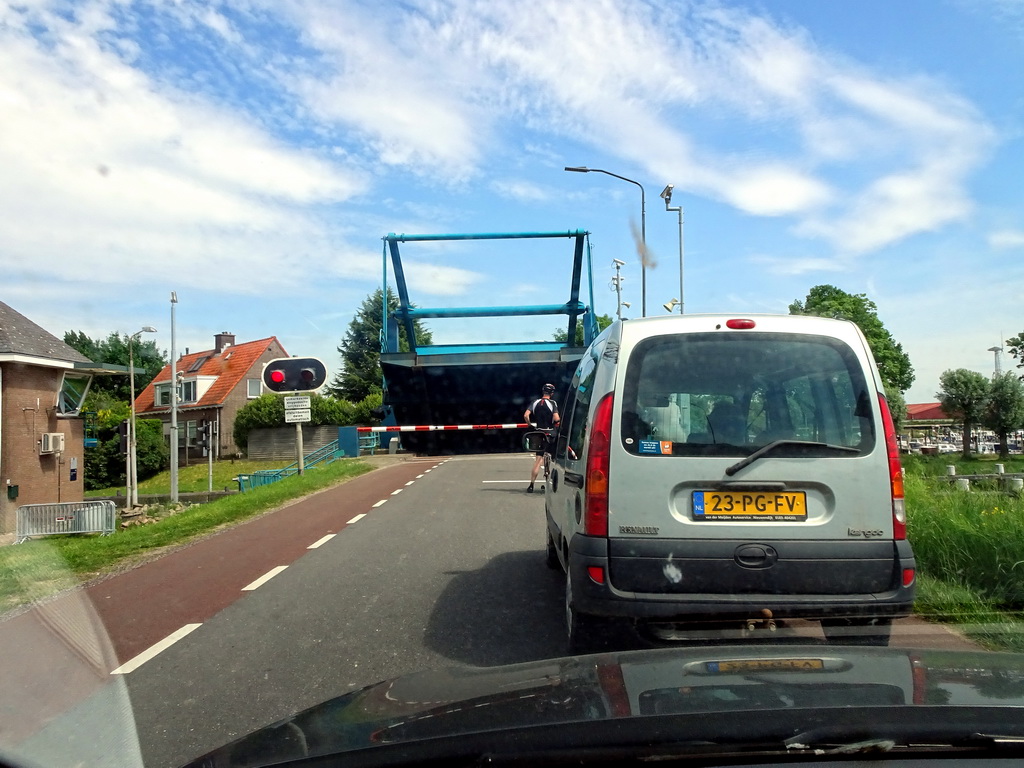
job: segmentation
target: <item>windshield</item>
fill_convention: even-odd
[[[1024,1],[993,0],[0,0],[0,765],[174,768],[207,758],[206,765],[251,765],[378,748],[450,763],[461,736],[485,735],[458,758],[498,760],[516,751],[655,744],[668,733],[693,746],[815,732],[849,716],[861,741],[905,722],[1007,736],[1024,696],[1024,329],[1020,311],[1024,266]]]

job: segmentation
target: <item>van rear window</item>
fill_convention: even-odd
[[[682,334],[654,337],[637,344],[629,358],[623,395],[621,437],[625,450],[638,455],[706,455],[743,456],[778,440],[820,443],[858,450],[834,455],[853,456],[870,452],[875,444],[873,410],[875,401],[869,394],[868,382],[853,350],[840,340],[820,335],[746,333]],[[781,446],[772,456],[808,456],[808,446]]]

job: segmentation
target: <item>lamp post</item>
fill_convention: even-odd
[[[666,210],[670,212],[674,211],[678,212],[679,242],[679,299],[678,303],[680,314],[684,314],[684,258],[683,235],[683,210],[682,206],[671,207],[670,204],[674,185],[668,184],[660,195],[665,201]]]
[[[128,337],[129,365],[130,391],[130,403],[131,411],[129,429],[129,456],[128,479],[129,487],[128,500],[129,508],[133,508],[138,505],[137,454],[135,397],[134,377],[135,373],[133,351],[134,342],[144,333],[156,333],[156,329],[151,326],[144,326],[139,331]]]
[[[176,359],[177,355],[176,344],[175,310],[177,302],[176,292],[172,291],[170,295],[171,307],[171,383],[170,388],[171,410],[170,483],[171,483],[170,494],[171,502],[175,504],[178,500],[178,436],[177,411],[178,391]]]
[[[639,182],[606,170],[591,168],[584,166],[577,167],[564,167],[565,171],[584,173],[595,172],[605,174],[633,184],[639,187],[641,192],[641,239],[643,252],[641,256],[641,316],[646,318],[646,263],[648,258],[646,248],[645,205],[645,194],[644,187]]]

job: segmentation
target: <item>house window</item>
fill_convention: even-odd
[[[156,384],[154,398],[156,406],[170,406],[171,402],[171,388],[169,383],[157,385]]]
[[[91,375],[73,374],[66,373],[63,377],[57,401],[57,413],[61,416],[77,416],[82,407],[92,379]]]
[[[247,380],[247,396],[249,399],[258,398],[261,394],[261,379],[251,378]]]
[[[197,427],[198,422],[194,420],[191,420],[186,422],[186,428],[183,437],[188,441],[185,443],[181,443],[182,447],[186,445],[189,447],[194,447],[196,443]]]
[[[183,381],[181,387],[181,402],[186,403],[194,402],[197,400],[196,391],[197,382],[194,380],[187,381]]]

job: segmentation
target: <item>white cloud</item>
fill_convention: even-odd
[[[835,259],[822,257],[782,257],[762,255],[751,257],[752,262],[763,266],[766,271],[771,274],[794,276],[817,272],[837,272],[846,271],[846,268]]]
[[[42,12],[36,17],[18,16],[21,20],[47,26],[53,46],[12,24],[0,29],[0,71],[17,74],[0,81],[3,120],[0,124],[0,205],[6,214],[0,221],[0,239],[5,243],[4,258],[21,261],[27,270],[47,270],[59,262],[63,279],[88,281],[100,273],[111,283],[175,278],[181,284],[220,283],[225,290],[247,292],[274,280],[275,264],[323,238],[324,223],[298,207],[346,200],[365,185],[360,176],[306,151],[291,149],[231,111],[152,80],[89,34],[115,26],[103,4],[78,7],[77,23]]]
[[[989,234],[988,241],[990,247],[1000,250],[1024,247],[1024,231],[1014,230],[1001,230]]]
[[[496,193],[504,197],[522,201],[535,202],[542,202],[551,199],[551,195],[549,191],[536,184],[523,180],[506,179],[493,181],[490,186]]]
[[[483,276],[478,273],[459,268],[410,260],[406,260],[403,265],[408,285],[415,287],[416,295],[445,296],[463,295],[471,288],[481,282]],[[411,297],[414,302],[420,304],[414,297]]]

